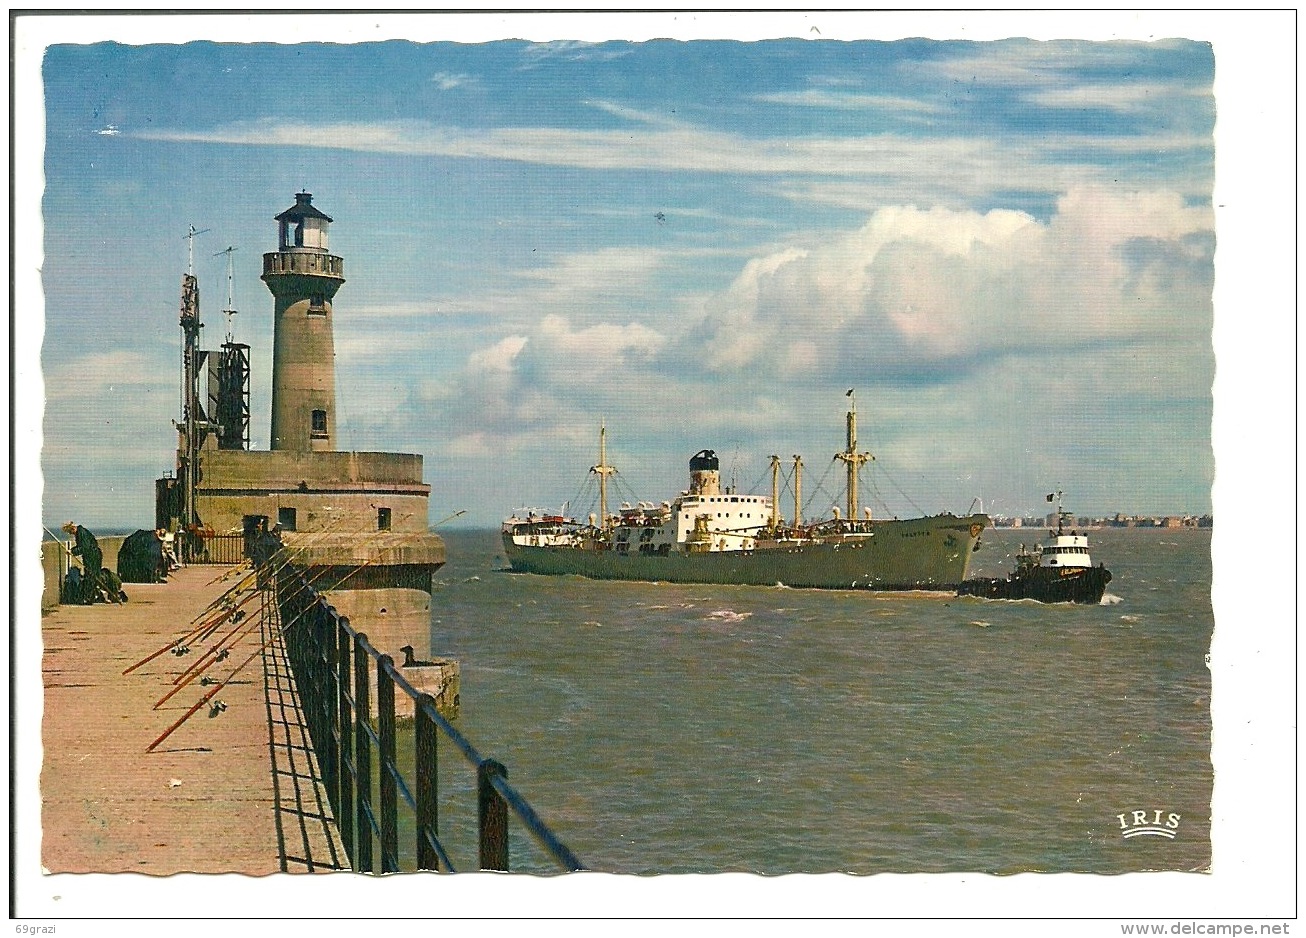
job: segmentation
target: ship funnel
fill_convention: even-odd
[[[690,483],[689,494],[700,496],[720,496],[720,483],[719,460],[714,451],[705,449],[695,454],[690,460]]]

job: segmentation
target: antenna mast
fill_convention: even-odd
[[[228,291],[226,307],[222,311],[225,318],[225,342],[229,344],[233,342],[233,323],[232,319],[238,312],[234,307],[234,260],[233,255],[236,250],[233,245],[224,250],[212,256],[219,256],[225,254],[227,258],[227,271]]]
[[[184,237],[188,242],[188,261],[187,274],[193,276],[194,270],[194,259],[193,254],[194,240],[198,235],[212,231],[208,229],[197,230],[194,225],[189,225],[188,232]]]
[[[181,526],[185,531],[198,521],[195,502],[196,468],[200,446],[199,408],[195,388],[199,363],[198,337],[202,325],[200,321],[198,283],[192,273],[183,276],[180,309],[180,324],[183,334],[183,363],[182,420],[178,427],[183,436],[182,479],[182,507]],[[188,236],[192,244],[195,231],[193,225]]]

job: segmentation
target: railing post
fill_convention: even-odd
[[[338,724],[340,733],[338,741],[337,822],[345,852],[352,864],[354,858],[354,807],[353,794],[354,774],[348,770],[352,745],[352,707],[350,699],[351,655],[352,645],[347,627],[347,619],[342,619],[337,622],[338,661],[337,682]]]
[[[395,691],[392,670],[394,663],[390,655],[382,655],[377,663],[377,710],[379,745],[379,783],[381,850],[382,873],[398,872],[398,840],[396,764]]]
[[[361,872],[373,872],[372,845],[372,830],[369,818],[371,811],[371,757],[368,724],[370,719],[368,663],[370,659],[365,650],[366,635],[358,632],[355,637],[354,655],[355,735],[356,752],[355,757],[357,808],[357,845],[358,853],[356,869]]]
[[[328,793],[338,792],[339,778],[338,748],[335,742],[341,732],[338,722],[338,709],[331,693],[333,678],[338,672],[338,646],[334,636],[338,616],[327,615],[315,638],[322,660],[322,680],[313,688],[314,706],[320,709],[320,720],[326,732],[323,737],[327,744],[321,748],[320,766],[323,782]]]
[[[507,778],[507,769],[500,763],[491,759],[485,759],[477,766],[478,798],[479,866],[481,870],[509,871],[508,844],[508,815],[506,802],[494,787],[491,780],[495,776]]]
[[[417,867],[421,870],[439,870],[439,862],[437,854],[428,839],[428,830],[431,837],[438,837],[438,744],[437,727],[425,710],[428,705],[434,708],[436,699],[428,694],[421,694],[416,702],[415,723],[415,749],[414,772],[416,779],[416,845]]]

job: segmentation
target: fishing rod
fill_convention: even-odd
[[[201,623],[182,636],[171,641],[123,671],[123,675],[129,674],[173,648],[185,647],[186,643],[194,639],[216,620],[218,624],[251,598],[258,595],[257,590],[234,608],[226,610],[217,620],[205,619],[212,611],[233,596],[243,591],[250,581],[256,579],[260,571],[256,566],[237,583],[214,599],[190,624]],[[300,556],[333,527],[346,519],[342,514],[331,525],[319,532],[280,561],[283,564],[293,563],[295,557]]]
[[[246,563],[251,564],[251,569],[245,573],[238,582],[218,597],[202,612],[192,622],[196,621],[222,602],[225,597],[235,592],[240,592],[245,584],[257,577],[258,569],[253,564],[251,557],[239,566],[214,579],[209,585],[220,582],[237,570],[243,570]],[[313,532],[295,552],[302,554],[315,541],[320,540],[329,534],[336,533],[332,529],[346,521],[348,517],[345,513],[341,513],[319,531]]]
[[[176,684],[197,668],[201,667],[210,656],[217,653],[231,637],[241,630],[240,618],[236,618],[232,629],[221,638],[212,648],[208,650],[172,682]],[[318,571],[286,599],[290,599],[306,586],[310,586],[327,573],[327,567]],[[229,610],[215,620],[213,625],[208,632],[208,636],[217,629],[226,618],[233,616],[239,606],[234,609]],[[259,591],[255,591],[238,605],[243,605],[260,594]],[[276,572],[270,572],[269,576],[275,576],[278,571],[291,562],[288,558],[281,565]],[[252,626],[244,626],[246,634],[252,631]],[[161,701],[155,705],[156,709],[163,701]],[[205,641],[207,636],[199,640]],[[298,552],[302,555],[303,551]]]
[[[228,652],[261,626],[260,619],[252,619],[251,623],[244,625],[244,633],[233,641],[228,641],[243,628],[239,623],[172,682],[176,686],[156,703],[152,709],[157,709],[211,666],[225,659],[224,651]],[[326,571],[320,571],[311,579],[306,579],[291,595],[286,597],[287,600],[301,592]]]
[[[241,627],[237,625],[172,682],[177,685],[166,694],[152,707],[157,709],[211,666],[225,659],[224,650],[229,651],[251,634],[262,623],[256,620],[244,628],[244,633],[227,647],[228,641]],[[287,601],[310,587],[327,573],[330,567],[323,567],[310,577],[305,577],[292,593],[283,598],[279,597],[278,602]],[[376,560],[370,558],[355,566],[337,583],[337,587]]]
[[[242,601],[213,618],[202,622],[186,633],[163,646],[127,668],[122,672],[124,676],[134,671],[170,650],[176,653],[185,653],[179,649],[188,649],[190,641],[198,640],[203,641],[208,637],[201,634],[207,631],[209,635],[226,620],[252,599],[258,596],[258,592],[254,591]]]
[[[224,582],[236,573],[244,570],[252,565],[252,561],[246,558],[237,565],[210,580],[205,586],[209,586]]]
[[[259,646],[225,678],[205,694],[188,710],[147,747],[146,752],[152,752],[174,732],[232,681],[234,677],[273,644],[284,636],[303,616],[308,610],[304,609],[291,622],[277,628],[274,635]],[[356,567],[340,581],[342,583],[355,573],[374,562],[370,559]]]
[[[245,616],[236,614],[240,607],[261,594],[256,590],[234,607],[227,610],[222,614],[211,620],[208,628],[203,631],[198,640],[202,642],[207,640],[221,625],[226,619],[234,617],[234,624],[232,629],[218,641],[214,648],[207,651],[179,676],[173,683],[177,683],[182,678],[201,665],[206,658],[220,649],[229,638],[241,629],[240,622]],[[283,567],[287,564],[292,563],[293,559],[288,557],[281,562]],[[275,576],[280,568],[276,571],[264,571],[270,576]],[[320,571],[313,577],[314,582],[325,571]],[[301,556],[310,544],[305,546],[297,553]],[[246,633],[251,630],[247,626]]]

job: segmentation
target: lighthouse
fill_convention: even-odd
[[[329,253],[328,231],[333,219],[312,204],[312,194],[301,190],[291,207],[277,216],[277,251],[264,254],[262,278],[274,297],[271,441],[268,451],[221,445],[213,434],[247,426],[229,418],[217,425],[208,415],[225,411],[200,405],[213,397],[206,367],[188,366],[183,411],[192,418],[180,425],[176,475],[156,480],[156,528],[198,530],[201,540],[222,533],[274,528],[293,561],[342,616],[365,630],[373,646],[395,655],[408,647],[417,661],[429,662],[404,669],[406,681],[435,695],[442,713],[456,713],[459,680],[456,661],[432,662],[431,633],[432,574],[445,563],[445,543],[428,527],[430,486],[423,482],[422,454],[347,450],[337,440],[332,302],[344,279],[342,258]],[[185,360],[202,363],[208,353],[195,348],[201,326],[197,280],[190,273],[183,279],[182,322]]]
[[[312,194],[305,191],[297,193],[294,205],[274,218],[278,225],[278,251],[264,254],[262,279],[274,296],[274,337],[270,449],[297,452],[322,452],[335,450],[336,414],[332,301],[343,282],[343,258],[329,253],[328,229],[332,219],[312,204]]]

